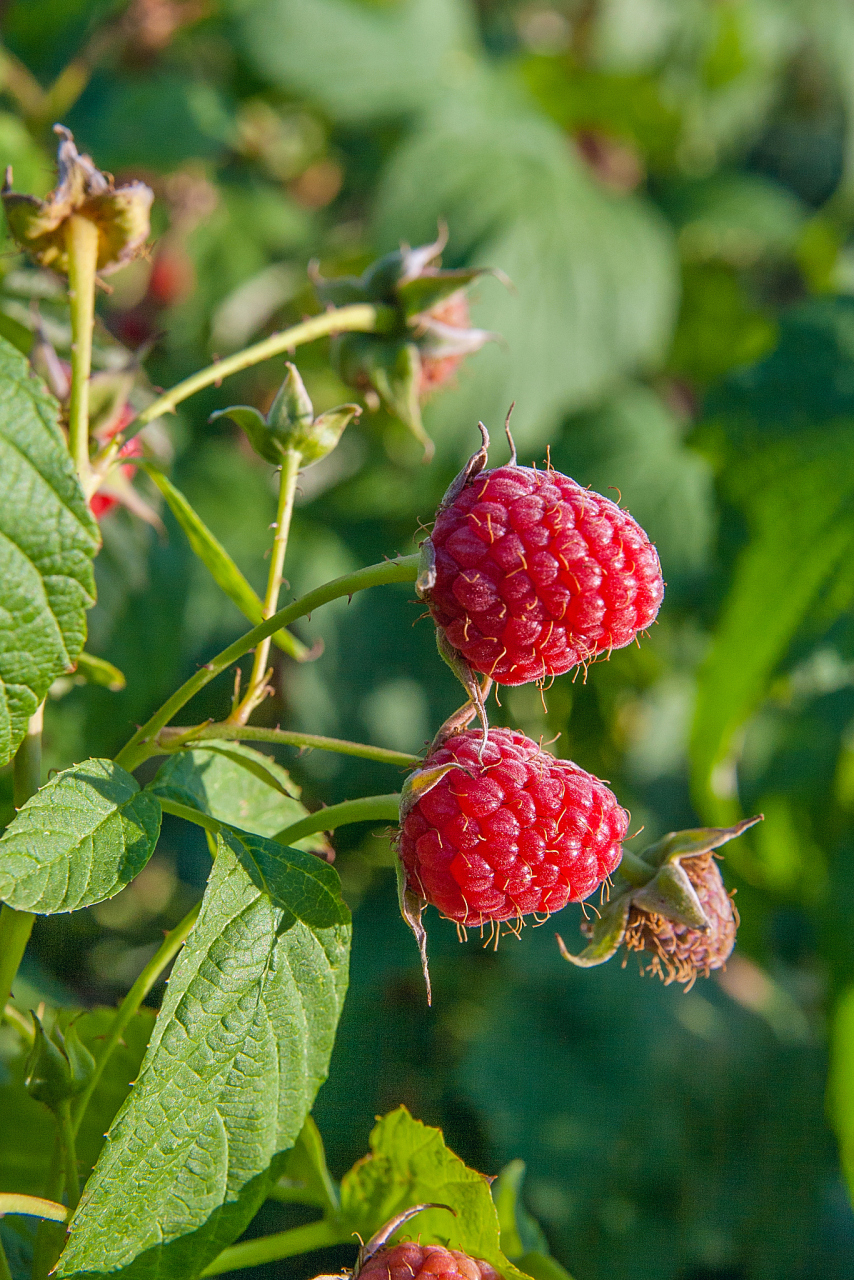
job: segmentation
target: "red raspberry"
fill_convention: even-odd
[[[410,890],[459,924],[477,927],[487,920],[503,921],[534,912],[549,914],[590,895],[618,865],[629,816],[606,785],[571,762],[555,758],[521,733],[507,729],[490,729],[481,760],[482,732],[472,728],[449,738],[423,761],[425,770],[458,763],[403,814],[398,846]]]
[[[501,1280],[498,1272],[486,1261],[473,1258],[457,1249],[449,1249],[436,1245],[423,1246],[412,1243],[404,1243],[381,1249],[366,1262],[358,1273],[359,1280]]]
[[[602,652],[624,647],[655,620],[665,590],[656,550],[638,524],[615,503],[555,471],[510,465],[473,475],[447,506],[440,507],[431,539],[435,554],[436,582],[424,593],[436,624],[472,668],[505,685],[516,685],[561,674]]]

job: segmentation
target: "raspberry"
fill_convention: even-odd
[[[381,1249],[370,1258],[358,1272],[359,1280],[501,1280],[498,1272],[486,1261],[473,1258],[457,1249],[449,1249],[436,1245],[423,1246],[412,1243],[403,1243]]]
[[[559,675],[603,652],[626,646],[655,620],[665,590],[656,550],[638,524],[615,503],[551,469],[544,472],[514,464],[470,475],[440,508],[430,540],[435,556],[435,579],[421,590],[438,628],[474,671],[486,674],[502,685],[515,685]]]
[[[652,958],[647,971],[658,975],[667,985],[675,981],[692,986],[699,972],[708,977],[711,971],[724,967],[734,947],[739,920],[736,908],[724,885],[718,866],[711,853],[702,856],[682,859],[681,864],[696,892],[709,924],[708,930],[699,930],[661,915],[646,911],[632,903],[623,942],[628,950],[651,952]]]
[[[467,730],[450,737],[424,760],[424,772],[456,764],[430,787],[412,786],[417,799],[402,815],[398,846],[409,890],[459,924],[477,927],[487,921],[502,921],[536,912],[547,915],[590,895],[618,865],[629,816],[602,782],[569,761],[556,759],[523,734],[507,729],[490,729],[485,746],[481,730]]]

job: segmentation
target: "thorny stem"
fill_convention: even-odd
[[[136,980],[117,1010],[108,1034],[97,1057],[93,1074],[86,1088],[76,1101],[72,1113],[73,1134],[77,1133],[90,1100],[113,1052],[120,1042],[125,1029],[164,970],[177,954],[189,934],[198,915],[201,904],[197,904],[187,914],[165,937],[160,947]]]
[[[214,740],[251,741],[274,743],[295,747],[302,750],[319,749],[412,769],[421,763],[420,756],[371,745],[295,731],[238,724],[227,722],[203,724],[195,728],[174,726],[165,728],[157,735],[156,746],[166,754]]]
[[[419,554],[414,554],[367,567],[327,583],[287,606],[234,642],[190,677],[134,735],[116,757],[115,762],[130,772],[157,751],[156,742],[157,735],[189,700],[212,680],[269,635],[308,614],[321,605],[369,587],[394,583],[414,582],[418,574]]]
[[[263,605],[262,618],[266,620],[276,612],[300,467],[302,459],[299,450],[287,449],[284,453],[280,476],[275,532],[268,575],[267,587]],[[264,699],[267,689],[267,665],[271,643],[271,636],[267,636],[256,648],[247,693],[228,719],[240,724],[245,724],[254,709]]]
[[[202,1277],[216,1276],[222,1273],[275,1261],[347,1241],[352,1238],[334,1220],[322,1219],[280,1233],[243,1242],[226,1248],[201,1273]]]
[[[189,377],[161,395],[143,410],[134,424],[137,428],[174,409],[178,404],[200,390],[248,367],[318,338],[340,332],[371,332],[379,328],[385,315],[391,309],[367,304],[356,304],[349,306],[330,310],[261,341],[217,362]]]
[[[86,492],[90,476],[89,449],[89,395],[94,317],[95,278],[98,250],[98,229],[94,221],[73,213],[67,221],[65,234],[69,265],[69,298],[72,340],[71,357],[72,371],[69,410],[69,447],[81,484]]]
[[[75,1135],[71,1117],[70,1100],[64,1099],[57,1105],[55,1113],[57,1122],[68,1202],[69,1216],[73,1213],[79,1203],[80,1193],[79,1173],[77,1164]]]
[[[4,1009],[10,997],[12,984],[22,960],[35,918],[34,914],[24,911],[17,911],[4,904],[0,910],[0,1010]],[[29,720],[27,732],[14,757],[13,770],[13,795],[16,809],[21,807],[39,788],[41,780],[41,737],[43,721],[43,703]]]

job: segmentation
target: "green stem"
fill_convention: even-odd
[[[267,587],[263,604],[262,617],[265,621],[274,614],[277,608],[297,484],[302,459],[299,450],[287,449],[284,453],[280,476],[275,534],[269,567]],[[267,665],[272,636],[267,636],[256,648],[248,688],[245,696],[231,717],[236,723],[245,724],[254,709],[264,699],[266,692]]]
[[[64,1245],[66,1234],[64,1227],[57,1225],[56,1221],[45,1217],[39,1224],[34,1248],[32,1268],[32,1280],[46,1280],[58,1259]],[[63,1189],[63,1169],[61,1141],[57,1130],[54,1141],[48,1175],[45,1186],[45,1200],[49,1203],[58,1201]],[[66,1208],[66,1217],[70,1216]]]
[[[393,793],[346,801],[319,810],[284,828],[272,838],[278,842],[288,844],[319,831],[328,831],[349,823],[386,820],[397,822],[399,817],[400,794]]]
[[[65,1099],[57,1105],[55,1112],[59,1134],[69,1213],[71,1217],[79,1202],[80,1194],[79,1172],[77,1164],[75,1135],[71,1116],[70,1101]]]
[[[322,1219],[280,1233],[242,1242],[227,1248],[200,1273],[202,1277],[215,1276],[225,1272],[275,1261],[347,1241],[350,1237],[333,1221]]]
[[[254,741],[280,744],[303,749],[319,749],[410,769],[422,763],[419,756],[366,744],[295,731],[236,724],[227,722],[201,725],[197,728],[172,726],[164,729],[157,735],[157,746],[166,753],[193,747],[210,740]]]
[[[89,1102],[113,1052],[122,1039],[123,1032],[164,970],[177,954],[190,932],[199,912],[200,904],[196,904],[187,914],[166,936],[160,947],[131,987],[115,1014],[110,1030],[96,1059],[95,1070],[85,1090],[75,1102],[73,1113],[73,1133],[77,1133]]]
[[[145,724],[141,726],[116,757],[116,763],[130,772],[151,755],[157,753],[156,745],[152,748],[158,734],[188,701],[218,675],[268,636],[302,617],[308,616],[321,605],[370,587],[394,583],[415,582],[419,568],[419,554],[414,554],[367,567],[323,585],[281,610],[240,638],[207,663],[178,689]]]
[[[164,812],[191,822],[214,835],[218,834],[225,824],[198,809],[158,796],[159,803]]]
[[[303,344],[331,334],[350,331],[371,332],[380,327],[385,314],[391,309],[367,304],[356,304],[346,307],[330,310],[279,333],[273,335],[194,374],[160,396],[142,411],[134,425],[141,426],[166,413],[173,411],[176,405],[202,389],[246,368]]]
[[[1,1238],[0,1239],[0,1280],[13,1280],[12,1274]]]
[[[89,387],[94,319],[95,278],[98,250],[98,229],[94,221],[73,213],[66,223],[66,244],[68,257],[69,299],[72,337],[71,360],[72,367],[69,412],[69,448],[81,482],[85,491],[89,478]]]
[[[4,904],[0,910],[0,1010],[4,1009],[11,995],[11,988],[24,954],[36,916],[26,911],[17,911]],[[13,770],[13,795],[16,809],[22,807],[39,788],[41,780],[41,739],[43,716],[43,703],[29,720],[26,734],[14,757]]]

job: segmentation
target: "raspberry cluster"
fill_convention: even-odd
[[[430,539],[435,555],[435,580],[424,594],[436,623],[451,646],[461,654],[472,670],[488,675],[500,684],[515,685],[559,675],[603,652],[625,646],[654,621],[663,597],[664,586],[656,550],[635,520],[613,502],[553,470],[541,471],[513,464],[474,475],[439,513]]]
[[[486,1261],[473,1258],[458,1250],[435,1245],[422,1246],[414,1243],[403,1243],[381,1249],[362,1266],[358,1273],[359,1280],[501,1280],[499,1273]]]
[[[491,728],[484,747],[481,730],[468,730],[452,736],[425,758],[424,773],[454,765],[418,798],[403,818],[398,847],[410,889],[420,898],[434,905],[447,917],[467,927],[513,919],[534,912],[547,915],[590,895],[618,865],[629,816],[606,785],[573,763],[553,757],[520,732]]]

